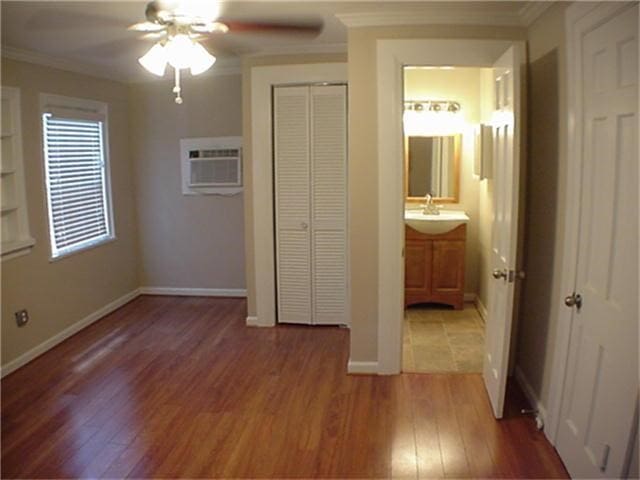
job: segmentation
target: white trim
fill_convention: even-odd
[[[246,289],[230,289],[208,288],[187,288],[165,287],[158,287],[146,286],[140,288],[140,294],[145,295],[157,295],[180,296],[222,297],[246,297],[247,295]]]
[[[11,373],[57,345],[68,338],[134,299],[140,295],[140,290],[136,289],[111,302],[80,320],[15,359],[2,366],[0,376],[3,377]]]
[[[568,146],[566,184],[564,235],[562,272],[560,284],[563,295],[574,291],[577,266],[577,250],[579,243],[579,202],[581,187],[582,159],[581,155],[582,133],[578,123],[582,117],[583,104],[580,90],[575,87],[577,80],[582,77],[581,64],[582,39],[585,32],[602,23],[605,19],[614,15],[621,9],[628,8],[630,4],[626,2],[575,2],[566,10],[567,70],[567,78],[566,82],[568,95],[567,110],[568,132]],[[553,362],[549,392],[548,437],[552,444],[556,444],[560,421],[562,402],[569,351],[570,337],[573,321],[573,309],[560,307],[555,321],[557,330],[553,350]]]
[[[251,69],[251,151],[253,206],[253,212],[254,258],[256,316],[261,326],[276,326],[276,305],[274,239],[273,183],[272,144],[272,117],[271,92],[273,85],[290,83],[294,79],[296,83],[337,82],[347,83],[347,63],[320,63],[303,65],[257,66]]]
[[[543,424],[546,423],[547,417],[547,410],[542,402],[537,396],[533,388],[528,381],[524,373],[518,364],[515,367],[515,378],[533,409],[537,411],[537,415],[542,420]]]
[[[39,52],[2,45],[1,56],[10,59],[72,72],[117,81],[123,81],[122,76],[115,74],[112,70],[102,67],[94,65],[88,65],[80,62],[68,60],[48,54],[44,54]]]
[[[350,359],[347,366],[347,372],[350,374],[379,374],[378,362],[357,361],[353,361]]]
[[[481,317],[485,324],[486,324],[488,316],[488,310],[487,308],[482,301],[480,297],[481,296],[477,296],[475,300],[476,309],[477,309]]]
[[[498,11],[489,11],[479,2],[475,5],[467,5],[462,9],[454,3],[450,5],[421,5],[400,11],[386,11],[355,13],[340,13],[335,16],[345,25],[350,28],[358,27],[416,25],[453,24],[458,25],[514,26],[524,26],[523,20],[518,12]]]
[[[508,40],[483,40],[477,39],[461,40],[417,39],[413,40],[378,40],[377,44],[378,168],[378,237],[378,354],[379,372],[389,374],[401,373],[402,355],[402,330],[404,283],[402,249],[404,245],[403,198],[403,172],[402,161],[388,161],[402,158],[402,105],[403,87],[401,66],[406,64],[423,65],[463,65],[467,67],[490,67],[513,44],[524,50],[524,42]]]
[[[530,1],[525,3],[518,13],[524,25],[528,27],[530,26],[551,7],[556,3],[552,1]]]
[[[273,327],[273,325],[267,324],[262,323],[257,316],[247,316],[246,319],[246,326],[251,327],[265,328],[269,328]]]

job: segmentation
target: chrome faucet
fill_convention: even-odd
[[[440,213],[438,208],[436,204],[433,203],[433,198],[431,194],[427,193],[425,196],[425,202],[423,206],[423,214],[437,215]]]

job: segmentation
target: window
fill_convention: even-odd
[[[106,145],[107,131],[106,118],[106,105],[97,102],[47,95],[43,99],[43,141],[51,252],[51,258],[56,258],[106,242],[114,238],[113,232],[109,183],[108,160]]]

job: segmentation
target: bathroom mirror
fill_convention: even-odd
[[[418,201],[422,202],[427,194],[431,194],[434,202],[445,203],[457,203],[459,199],[459,174],[461,135],[434,136],[405,136],[405,196],[407,201]]]

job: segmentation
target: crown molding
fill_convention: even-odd
[[[1,56],[10,59],[44,66],[105,79],[126,83],[126,79],[110,70],[102,67],[69,60],[43,53],[3,45],[1,49]]]
[[[267,48],[258,52],[250,53],[242,55],[242,58],[253,58],[277,55],[317,54],[347,53],[348,49],[346,43],[328,43],[326,44],[312,44],[296,45],[273,47]]]
[[[438,24],[507,26],[523,26],[521,18],[517,13],[509,12],[491,12],[483,11],[480,7],[468,8],[464,11],[428,5],[424,5],[419,8],[398,12],[384,12],[344,13],[335,15],[343,24],[350,28],[381,26],[431,25]]]
[[[528,27],[532,25],[535,21],[555,3],[554,1],[528,1],[518,12],[522,20],[523,24]]]

